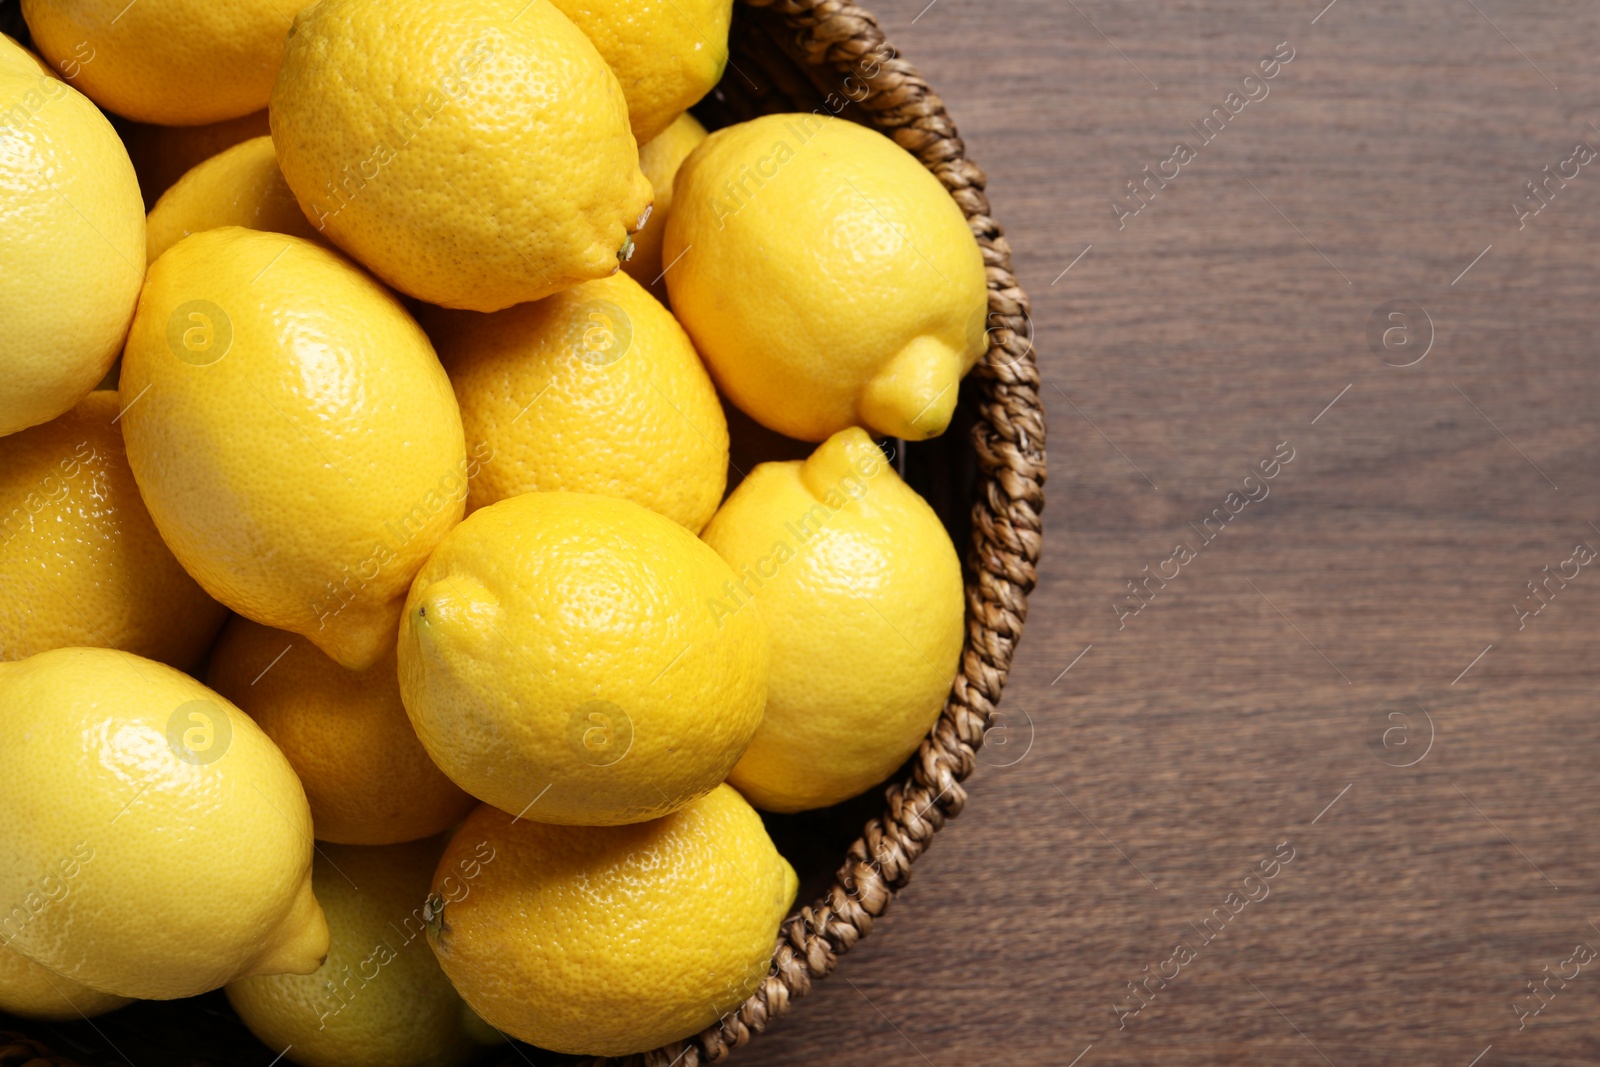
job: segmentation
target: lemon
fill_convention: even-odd
[[[0,340],[0,436],[51,420],[74,406],[107,374],[124,340],[144,274],[144,220],[134,171],[112,126],[88,99],[60,80],[38,70],[31,54],[8,39],[0,42],[0,113],[9,127],[0,163],[0,321],[6,324]]]
[[[157,662],[112,650],[72,648],[0,665],[0,849],[8,859],[0,868],[0,929],[9,944],[52,971],[95,989],[130,997],[168,999],[197,995],[239,976],[315,970],[327,950],[328,932],[311,887],[311,817],[301,788],[283,755],[247,716],[197,681]]]
[[[428,837],[457,824],[476,803],[433,765],[415,736],[400,698],[393,648],[369,670],[358,672],[342,669],[303,637],[265,627],[237,616],[229,622],[209,659],[207,682],[249,714],[286,755],[306,791],[318,840],[351,844],[382,845]]]
[[[881,134],[843,119],[780,113],[716,131],[688,157],[679,171],[662,247],[671,302],[724,394],[763,424],[790,437],[817,442],[853,425],[909,440],[942,434],[955,408],[959,381],[983,352],[987,294],[983,256],[959,208],[937,180],[908,153]]]
[[[258,136],[269,135],[268,113],[264,108],[244,116],[199,126],[164,126],[120,120],[114,121],[134,166],[147,211],[153,207],[161,195],[193,167],[232,146]]]
[[[470,486],[468,512],[520,492],[565,490],[594,493],[632,500],[699,532],[721,502],[726,478],[728,430],[719,398],[685,331],[665,308],[628,275],[582,283],[546,299],[493,313],[446,312],[424,320],[453,383],[468,441],[489,457]]]
[[[0,1011],[28,1018],[61,1021],[92,1017],[126,1005],[131,999],[94,990],[56,974],[13,949],[0,944]]]
[[[451,840],[432,884],[442,917],[428,935],[444,970],[469,1005],[487,1022],[514,1037],[557,1052],[621,1057],[692,1035],[741,1003],[767,976],[778,929],[796,895],[797,875],[776,850],[757,815],[735,791],[724,784],[685,808],[652,822],[618,827],[589,828],[543,825],[484,806],[473,813]]]
[[[284,40],[296,5],[295,0],[232,0],[225,4],[202,0],[163,0],[157,3],[130,3],[126,0],[23,0],[22,11],[37,49],[87,95],[107,109],[139,121],[172,125],[197,125],[244,115],[264,107],[283,55]]]
[[[709,135],[703,126],[690,114],[685,112],[663,131],[639,149],[640,166],[654,189],[654,205],[646,223],[633,237],[634,246],[631,257],[622,264],[622,269],[650,290],[663,304],[667,299],[661,252],[665,222],[670,210],[675,176],[683,161],[694,148]]]
[[[436,542],[462,515],[467,463],[460,419],[450,385],[425,335],[392,295],[338,254],[296,237],[225,227],[189,236],[153,263],[127,343],[120,385],[128,459],[156,525],[179,561],[213,597],[253,621],[302,634],[347,669],[366,669],[392,648],[400,609],[411,579]]]
[[[552,0],[555,5],[586,34],[618,78],[626,101],[630,125],[641,146],[668,128],[679,115],[702,98],[718,83],[728,59],[727,42],[732,13],[732,0]]]
[[[651,184],[640,171],[621,88],[589,40],[547,0],[322,0],[298,15],[268,110],[283,173],[314,226],[393,286],[430,304],[492,312],[612,273],[651,202]]]
[[[227,614],[182,568],[158,535],[129,469],[118,424],[118,394],[96,390],[64,416],[0,440],[0,660],[18,660],[49,649],[71,646],[102,646],[123,649],[187,670],[201,659]]]
[[[383,847],[322,845],[313,866],[313,884],[330,928],[328,960],[314,974],[252,977],[229,984],[227,998],[247,1026],[263,1043],[308,1067],[442,1067],[463,1063],[481,1048],[468,1034],[482,1028],[445,976],[425,939],[430,887],[443,842],[437,839]]]
[[[773,658],[767,710],[761,726],[729,780],[759,808],[785,813],[827,806],[856,795],[889,775],[912,753],[939,715],[957,670],[963,635],[963,585],[959,562],[947,533],[930,507],[897,476],[866,432],[856,427],[832,436],[804,462],[763,463],[733,492],[703,535],[739,576],[739,589],[718,610],[762,615],[773,637]]]
[[[8,34],[0,34],[0,64],[26,74],[41,73],[57,77],[55,71],[40,57]]]
[[[297,236],[314,240],[319,236],[303,214],[281,174],[270,136],[261,136],[240,143],[195,166],[163,194],[147,218],[147,261],[152,261],[188,234],[228,225]]]
[[[682,526],[629,501],[578,493],[531,493],[507,499],[473,513],[443,540],[415,580],[403,617],[399,649],[400,691],[417,734],[436,763],[464,790],[507,811],[546,822],[600,825],[634,822],[666,814],[717,786],[736,762],[761,718],[769,658],[767,633],[754,611],[719,619],[708,607],[735,579],[715,553]]]

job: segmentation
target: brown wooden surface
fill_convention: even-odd
[[[910,887],[842,969],[736,1061],[755,1064],[1264,1064],[1593,1064],[1600,1060],[1600,961],[1588,964],[1520,1028],[1513,1002],[1583,945],[1600,951],[1600,726],[1595,697],[1600,568],[1589,566],[1519,631],[1526,582],[1600,541],[1595,416],[1600,163],[1586,167],[1521,231],[1511,203],[1581,140],[1600,149],[1600,10],[1580,2],[1336,0],[1204,3],[1098,0],[876,0],[888,35],[940,91],[981,164],[1031,296],[1052,423],[1046,558],[1007,697],[1010,727],[971,783],[971,806],[936,839]],[[1153,168],[1282,41],[1296,58],[1120,232],[1109,199],[1147,163]],[[1153,569],[1284,440],[1296,458],[1121,631],[1112,604],[1147,563]],[[1387,367],[1368,346],[1368,317],[1396,299],[1419,304],[1433,320],[1434,346],[1414,367]],[[1295,859],[1208,944],[1195,929],[1283,841]],[[1120,1032],[1113,1005],[1134,1003],[1126,983],[1163,964],[1181,941],[1197,954]]]

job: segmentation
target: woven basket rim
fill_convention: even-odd
[[[971,774],[1001,693],[1021,631],[1042,545],[1043,486],[1046,478],[1045,429],[1027,296],[1016,280],[1003,230],[990,214],[983,171],[971,160],[943,103],[909,61],[890,45],[872,13],[852,0],[741,0],[745,5],[781,14],[801,61],[837,75],[837,89],[825,106],[836,113],[847,109],[912,153],[944,186],[961,209],[983,252],[989,289],[988,350],[969,376],[978,396],[970,442],[976,454],[978,478],[968,553],[966,628],[959,672],[939,718],[919,747],[907,775],[885,788],[885,810],[867,823],[825,894],[785,918],[767,977],[746,1001],[700,1033],[649,1052],[616,1060],[592,1059],[593,1067],[612,1062],[637,1067],[691,1067],[721,1061],[783,1015],[863,937],[909,879],[911,865],[947,820],[959,814],[967,798],[961,783]]]

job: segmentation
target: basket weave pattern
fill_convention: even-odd
[[[959,814],[967,800],[964,788],[999,698],[1020,635],[1041,549],[1045,431],[1026,295],[1012,275],[1009,246],[988,205],[983,171],[970,160],[943,103],[911,65],[890,47],[873,16],[851,0],[744,0],[768,36],[755,35],[754,56],[735,52],[724,85],[743,77],[741,57],[772,83],[760,110],[797,108],[846,115],[889,135],[936,176],[961,208],[982,249],[989,285],[989,351],[965,382],[963,403],[974,408],[970,440],[978,472],[967,560],[966,629],[960,669],[941,716],[911,762],[911,773],[885,790],[886,810],[867,824],[826,893],[785,920],[767,978],[742,1005],[693,1038],[621,1060],[589,1060],[592,1067],[614,1062],[632,1067],[692,1067],[721,1061],[781,1016],[866,935],[910,877],[910,868],[946,820]],[[0,1032],[0,1067],[78,1067],[76,1063],[19,1034]],[[497,1063],[522,1063],[509,1053]]]

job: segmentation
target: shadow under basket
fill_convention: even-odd
[[[983,172],[969,159],[941,100],[886,40],[872,14],[848,0],[739,0],[730,38],[730,61],[720,84],[694,111],[712,129],[769,113],[795,111],[837,115],[875,128],[897,141],[939,179],[963,211],[982,249],[989,283],[988,352],[963,383],[957,412],[947,433],[929,442],[894,443],[905,479],[932,505],[965,553],[966,632],[960,669],[939,719],[911,759],[882,788],[825,811],[766,818],[770,832],[802,878],[798,909],[783,922],[768,977],[742,1005],[691,1039],[616,1062],[645,1067],[689,1067],[722,1060],[783,1015],[869,933],[937,832],[967,802],[962,783],[972,772],[1020,637],[1041,546],[1046,435],[1026,297],[1011,272],[1009,245],[989,211]],[[0,1067],[80,1067],[134,1064],[138,1067],[269,1067],[279,1052],[263,1047],[245,1030],[219,991],[186,1001],[139,1003],[91,1021],[45,1023],[0,1016]],[[484,1065],[603,1063],[520,1046],[485,1050]],[[0,2],[0,28],[21,30],[15,4]]]

